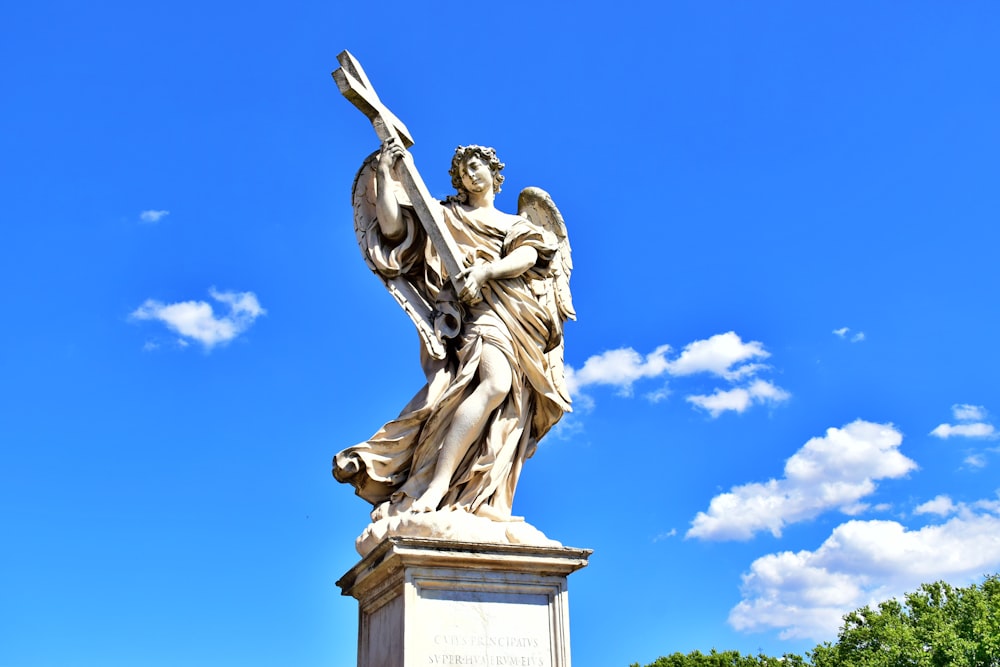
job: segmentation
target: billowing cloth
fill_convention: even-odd
[[[439,508],[452,507],[491,516],[510,517],[516,484],[524,461],[533,454],[537,441],[570,409],[569,397],[558,390],[562,383],[555,380],[548,356],[561,353],[561,325],[539,302],[557,244],[555,236],[524,218],[504,217],[501,228],[495,219],[482,219],[455,202],[443,204],[446,223],[470,266],[474,260],[494,261],[525,245],[538,251],[537,264],[519,277],[486,282],[481,289],[482,300],[472,307],[458,302],[440,259],[409,210],[403,209],[407,232],[400,242],[389,242],[373,224],[360,241],[377,271],[388,278],[402,276],[435,307],[435,328],[447,337],[447,356],[436,361],[422,348],[421,361],[428,381],[396,418],[383,426],[372,438],[336,454],[333,473],[338,481],[354,484],[357,494],[375,505],[373,520],[406,511],[425,492],[433,476],[439,451],[456,410],[476,387],[478,367],[486,344],[501,350],[511,365],[513,380],[509,394],[491,415],[481,435],[471,445],[458,466]]]

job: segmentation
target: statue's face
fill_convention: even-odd
[[[492,190],[494,177],[487,163],[479,156],[474,154],[464,161],[461,173],[461,178],[463,186],[469,193],[480,193],[484,192],[488,189]]]

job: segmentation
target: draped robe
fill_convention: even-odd
[[[458,301],[440,258],[409,210],[403,209],[405,236],[395,243],[383,236],[377,224],[371,224],[358,238],[372,266],[386,278],[404,277],[435,309],[435,328],[448,350],[443,360],[433,359],[421,345],[421,362],[428,381],[395,419],[387,423],[370,438],[335,455],[333,472],[338,481],[354,484],[357,494],[375,505],[373,520],[407,511],[426,490],[434,474],[438,455],[454,414],[477,386],[477,373],[485,345],[500,349],[510,364],[513,378],[510,391],[489,417],[484,428],[462,457],[439,508],[455,508],[496,518],[510,517],[514,493],[524,460],[532,455],[538,440],[570,409],[570,399],[563,388],[561,364],[550,363],[553,354],[561,359],[562,323],[539,299],[549,286],[549,264],[559,245],[554,235],[525,218],[512,216],[485,216],[456,202],[442,203],[445,223],[470,266],[474,260],[495,261],[524,245],[536,249],[539,260],[521,276],[485,282],[481,290],[482,300],[473,306]]]

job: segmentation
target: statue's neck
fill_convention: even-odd
[[[467,204],[470,208],[477,209],[495,209],[494,203],[495,199],[495,193],[492,189],[488,189],[480,193],[467,192]]]

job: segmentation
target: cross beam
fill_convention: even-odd
[[[464,282],[457,277],[464,268],[464,256],[445,225],[441,206],[430,194],[412,162],[411,157],[407,151],[405,158],[398,162],[398,175],[421,224],[442,261],[457,294],[461,293]],[[382,103],[357,60],[346,49],[336,57],[341,67],[331,73],[341,93],[370,119],[377,135],[382,142],[392,138],[397,140],[405,147],[411,146],[413,141],[405,125]]]
[[[346,49],[336,57],[341,65],[332,75],[341,93],[370,119],[380,140],[384,142],[390,138],[395,138],[407,149],[414,143],[407,128],[392,112],[387,109],[378,97],[360,64]]]

